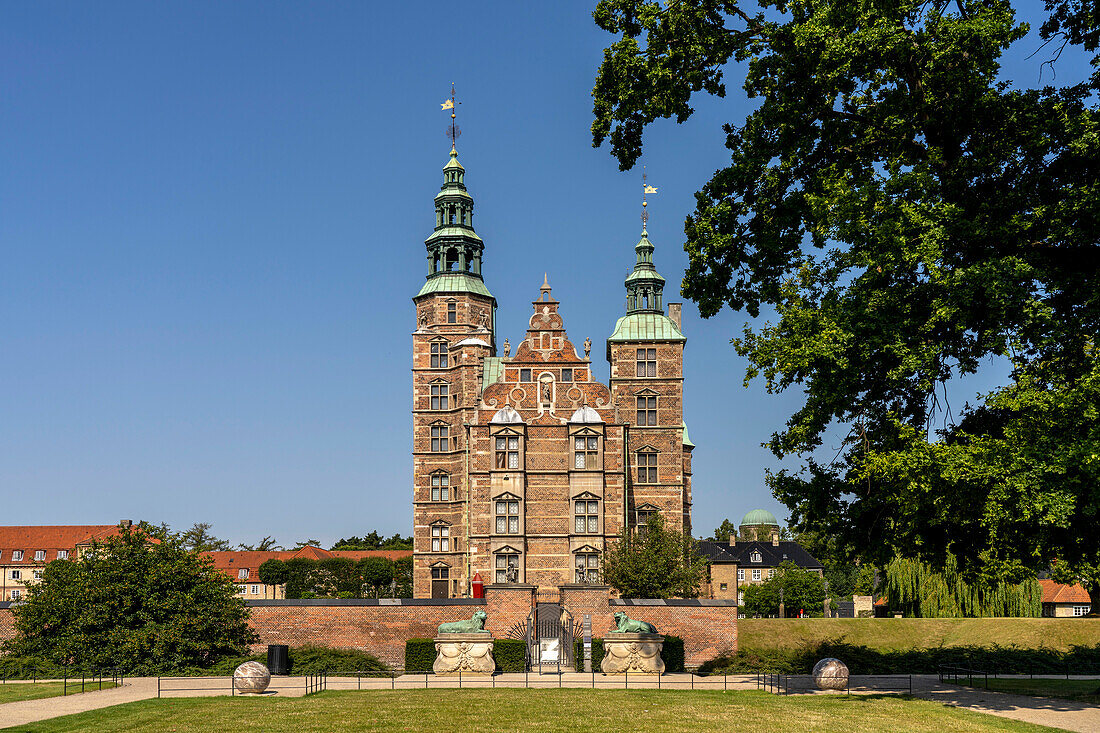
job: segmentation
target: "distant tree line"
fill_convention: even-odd
[[[412,560],[411,556],[394,561],[384,557],[369,557],[358,560],[340,557],[317,560],[306,558],[295,558],[285,561],[274,559],[265,561],[259,568],[259,580],[266,585],[285,585],[287,599],[312,598],[412,597]]]

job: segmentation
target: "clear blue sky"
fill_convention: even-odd
[[[460,99],[460,155],[477,208],[476,227],[486,244],[485,279],[499,302],[499,338],[520,339],[545,270],[575,344],[592,337],[598,377],[607,378],[602,345],[624,307],[624,285],[638,235],[640,170],[622,174],[606,149],[590,148],[591,86],[608,37],[591,23],[589,3],[70,2],[5,4],[0,36],[0,524],[110,523],[126,517],[183,526],[205,520],[233,543],[272,535],[285,545],[311,536],[325,542],[370,531],[409,533],[411,526],[410,334],[415,322],[411,300],[425,276],[424,240],[434,225],[432,202],[449,149],[440,104],[456,81]],[[699,535],[758,506],[787,516],[763,485],[764,470],[776,462],[761,445],[795,407],[798,395],[767,396],[759,384],[741,388],[744,365],[729,345],[745,317],[727,311],[707,322],[686,302],[686,417],[696,444],[694,522]],[[673,301],[686,264],[682,226],[696,191],[727,158],[720,123],[741,120],[750,107],[734,74],[726,100],[699,99],[697,115],[685,125],[661,122],[647,135],[644,162],[660,194],[651,198],[649,231]],[[1019,53],[1005,72],[1027,86],[1037,82],[1039,61]],[[1059,80],[1082,72],[1078,58],[1062,57]]]

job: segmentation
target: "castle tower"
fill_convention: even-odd
[[[607,343],[612,400],[620,420],[629,425],[625,452],[628,465],[627,516],[631,525],[644,524],[650,514],[660,511],[668,526],[691,531],[691,445],[683,417],[683,351],[686,340],[681,330],[681,303],[669,304],[667,316],[664,310],[663,295],[664,280],[653,264],[654,247],[643,224],[641,238],[635,247],[636,264],[625,282],[627,293],[627,314],[619,319]]]
[[[483,242],[473,229],[473,201],[464,184],[465,171],[452,145],[449,160],[443,168],[444,182],[435,199],[435,229],[425,242],[428,264],[427,280],[413,300],[416,308],[416,329],[413,333],[414,580],[415,597],[449,597],[464,592],[468,582],[465,540],[470,520],[467,427],[473,420],[481,387],[481,372],[484,358],[495,355],[495,299],[482,281]]]

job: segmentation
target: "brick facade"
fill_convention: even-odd
[[[497,356],[496,301],[483,282],[481,268],[482,243],[472,227],[473,202],[464,185],[464,172],[453,150],[436,203],[436,229],[426,242],[430,269],[424,286],[414,298],[417,328],[413,333],[413,423],[414,597],[468,597],[475,573],[485,582],[531,584],[545,589],[598,579],[600,556],[624,527],[643,523],[649,514],[659,512],[671,526],[691,531],[690,449],[683,417],[683,339],[676,303],[665,316],[659,299],[663,281],[651,265],[652,246],[643,232],[635,273],[627,280],[630,309],[606,344],[611,378],[605,385],[593,377],[590,341],[580,350],[569,340],[558,305],[545,278],[525,335],[513,348],[505,338]]]
[[[0,603],[0,648],[6,642],[16,636],[16,634],[13,615],[8,603]]]

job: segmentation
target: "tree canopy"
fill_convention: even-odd
[[[802,468],[769,476],[774,493],[790,508],[794,526],[834,534],[845,550],[882,565],[901,554],[944,566],[952,553],[963,575],[986,583],[1015,582],[1053,564],[1063,578],[1083,578],[1100,605],[1100,420],[1100,353],[1100,121],[1097,108],[1099,15],[1094,1],[1048,0],[1041,36],[1051,43],[1035,61],[1036,75],[1068,45],[1092,55],[1093,73],[1085,81],[1031,88],[1006,82],[1000,75],[1000,58],[1029,31],[1008,0],[801,0],[769,2],[602,0],[594,14],[596,24],[618,37],[606,51],[594,88],[593,144],[608,141],[622,168],[630,168],[641,154],[643,128],[658,118],[688,119],[695,93],[723,96],[731,61],[745,70],[743,86],[757,109],[723,128],[732,160],[701,188],[685,228],[689,264],[682,290],[709,317],[725,306],[770,319],[747,324],[733,345],[749,362],[746,381],[761,377],[769,391],[802,390],[802,404],[768,443],[775,456],[797,458]],[[990,364],[1004,365],[1009,376],[972,404],[950,405],[952,381]],[[839,451],[824,438],[845,434]]]
[[[182,547],[178,541],[154,541],[141,531],[123,528],[120,535],[95,544],[77,559],[52,561],[45,568],[40,581],[28,587],[27,600],[12,609],[18,635],[5,646],[10,653],[91,669],[118,666],[131,671],[154,673],[194,666],[207,667],[222,656],[243,654],[255,636],[249,625],[244,601],[237,597],[235,584],[207,559]]]
[[[338,540],[330,549],[335,550],[413,550],[413,540],[411,536],[404,537],[397,533],[387,538],[373,530],[368,534],[362,537],[354,536]]]
[[[644,527],[636,529],[624,528],[617,541],[609,546],[602,558],[602,579],[617,590],[624,598],[645,598],[696,597],[706,573],[707,562],[697,551],[695,541],[687,534],[678,532],[666,526],[660,514],[653,513]]]
[[[815,617],[824,615],[824,602],[826,594],[823,578],[815,572],[807,571],[786,560],[775,569],[775,574],[763,582],[744,585],[744,596],[743,611],[749,616],[778,616],[781,601],[784,605],[784,615],[789,618],[801,614]]]

